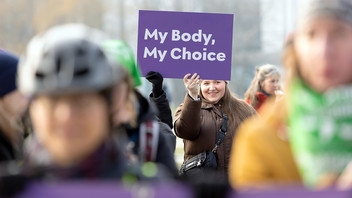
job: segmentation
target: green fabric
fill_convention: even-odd
[[[133,53],[129,46],[128,47],[127,43],[121,40],[108,40],[103,43],[103,48],[115,58],[117,62],[127,69],[127,70],[132,78],[133,78],[133,82],[135,87],[140,86],[142,83],[141,78],[140,80],[141,73],[135,62]]]
[[[343,170],[348,162],[352,160],[352,86],[346,86],[333,89],[322,94],[317,93],[300,80],[296,79],[293,83],[289,95],[289,104],[288,109],[289,113],[289,117],[288,121],[290,141],[294,155],[298,163],[298,167],[302,176],[304,183],[309,187],[315,187],[320,177],[325,173],[340,174]]]

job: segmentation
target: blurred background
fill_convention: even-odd
[[[286,37],[293,30],[297,10],[303,0],[174,0],[59,0],[0,0],[0,47],[19,55],[23,54],[28,41],[34,35],[41,32],[54,25],[70,22],[80,22],[107,32],[114,39],[123,39],[130,45],[136,54],[137,46],[138,10],[145,10],[181,11],[194,12],[227,13],[234,13],[234,27],[231,82],[229,84],[231,89],[240,98],[244,98],[244,93],[253,77],[255,67],[267,63],[281,66],[282,47]],[[186,91],[182,79],[165,79],[171,106],[173,112],[183,100]],[[151,90],[151,85],[143,77],[143,85],[139,88],[144,95],[148,95]],[[181,152],[177,157],[182,162]],[[181,142],[177,147],[182,150]]]

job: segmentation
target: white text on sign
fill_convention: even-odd
[[[200,61],[198,60],[209,61],[217,61],[221,62],[226,60],[226,55],[224,52],[220,52],[208,51],[207,48],[202,48],[202,50],[196,51],[190,51],[185,47],[180,48],[178,47],[170,50],[170,57],[175,60],[193,60]],[[186,32],[181,33],[181,30],[172,29],[171,32],[171,42],[188,42],[201,43],[205,46],[211,45],[215,45],[215,40],[212,34],[206,34],[202,32],[204,31],[200,29],[195,33],[191,34]],[[162,32],[157,29],[151,31],[146,27],[144,36],[144,40],[153,39],[159,42],[159,44],[164,44],[167,38],[168,38],[169,32]],[[163,62],[168,52],[167,50],[161,50],[156,47],[151,48],[145,47],[144,49],[143,58],[147,58],[151,57],[160,61],[158,62]]]

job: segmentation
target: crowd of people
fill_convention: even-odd
[[[145,78],[153,85],[148,99],[137,90],[141,82],[141,76],[132,51],[125,41],[109,39],[102,31],[80,24],[67,24],[56,26],[32,38],[27,47],[26,55],[19,57],[5,50],[0,51],[0,194],[11,195],[19,191],[29,182],[35,180],[104,179],[134,182],[143,181],[167,181],[182,180],[216,186],[222,185],[215,194],[212,188],[201,188],[202,194],[210,197],[224,195],[231,187],[238,190],[261,189],[275,189],[285,186],[303,186],[316,189],[335,187],[344,190],[352,187],[352,121],[351,95],[352,71],[352,0],[307,0],[298,17],[295,31],[284,44],[283,62],[286,82],[282,83],[283,75],[279,66],[264,64],[256,68],[254,77],[242,100],[230,91],[227,80],[203,79],[197,73],[185,75],[183,79],[186,91],[183,103],[178,106],[173,117],[166,93],[163,88],[163,76],[155,71],[149,71]],[[182,139],[184,144],[184,161],[180,167],[176,165],[174,155],[177,137]],[[20,183],[13,186],[13,181]]]

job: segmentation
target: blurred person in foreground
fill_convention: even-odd
[[[115,114],[113,121],[115,127],[123,126],[127,134],[130,141],[130,148],[136,156],[137,161],[146,162],[150,161],[162,164],[172,173],[176,175],[177,173],[177,168],[174,158],[174,154],[176,143],[176,137],[169,126],[172,122],[171,111],[165,94],[162,88],[162,77],[158,72],[153,72],[154,77],[150,78],[159,81],[153,84],[153,90],[150,96],[151,103],[143,96],[141,94],[135,87],[141,84],[140,71],[135,63],[133,54],[129,46],[123,40],[109,40],[104,42],[103,43],[103,47],[112,60],[126,68],[133,81],[133,86],[129,86],[128,90],[128,101],[119,105],[126,107],[126,111],[119,111],[119,113]],[[128,79],[125,79],[124,83],[128,85]],[[160,85],[160,87],[156,88],[154,87]],[[159,116],[156,115],[159,111]],[[159,93],[163,94],[165,95],[159,95]]]
[[[280,89],[280,81],[281,75],[278,67],[274,65],[266,64],[256,68],[255,75],[250,85],[245,94],[245,101],[249,104],[258,112],[263,103],[270,97],[274,97],[278,94],[283,93]]]
[[[352,158],[352,66],[352,0],[307,0],[298,17],[296,29],[291,40],[285,46],[284,62],[287,72],[287,96],[277,104],[269,103],[263,106],[262,120],[254,119],[244,123],[239,130],[237,139],[234,144],[230,166],[230,180],[233,187],[238,188],[271,188],[286,185],[298,185],[302,183],[309,188],[322,188],[336,184],[339,189],[345,189],[351,187],[351,172],[348,168],[342,173]]]
[[[123,80],[128,76],[126,71],[109,60],[100,45],[101,32],[80,24],[68,24],[54,27],[44,33],[33,38],[28,45],[26,57],[20,61],[18,71],[18,80],[19,90],[31,99],[29,106],[29,112],[33,127],[33,133],[26,143],[25,148],[24,160],[21,167],[16,163],[10,163],[0,168],[0,193],[8,195],[18,191],[28,180],[35,179],[61,180],[66,179],[121,179],[127,175],[135,175],[135,181],[143,177],[138,168],[128,161],[126,155],[126,145],[122,135],[123,131],[118,131],[112,124],[112,115],[124,110],[125,106],[117,105],[126,103],[128,93]]]
[[[17,89],[16,82],[16,76],[18,60],[18,57],[5,51],[0,51],[0,162],[11,160],[19,159],[21,157],[22,149],[22,145],[24,136],[21,121],[21,117],[27,107],[28,103],[27,98],[22,95]]]
[[[43,34],[33,38],[28,45],[25,58],[20,61],[18,72],[18,83],[20,91],[32,99],[29,105],[29,111],[33,129],[33,133],[26,145],[25,163],[31,166],[40,166],[63,169],[76,167],[77,171],[67,174],[66,176],[96,177],[103,176],[105,172],[114,167],[115,160],[122,159],[122,155],[117,152],[112,144],[113,138],[110,115],[113,108],[112,100],[124,100],[123,96],[118,98],[113,94],[115,90],[120,90],[120,97],[127,91],[118,86],[125,76],[125,71],[119,66],[113,67],[102,50],[95,42],[95,36],[101,33],[84,25],[74,24],[68,24],[51,28]],[[80,167],[86,162],[91,163],[98,162],[102,160],[100,164],[92,164]],[[115,174],[123,174],[116,170]],[[122,163],[116,167],[122,167]],[[113,158],[107,156],[116,156]]]
[[[187,73],[184,77],[184,83],[187,90],[183,103],[177,109],[175,116],[174,129],[177,136],[183,139],[184,143],[184,161],[179,173],[188,176],[197,177],[204,174],[204,171],[210,170],[214,170],[227,177],[228,171],[228,165],[230,157],[231,146],[236,134],[237,127],[246,119],[256,114],[255,110],[243,100],[238,99],[230,90],[225,80],[202,80],[199,75],[196,73],[192,75]]]

